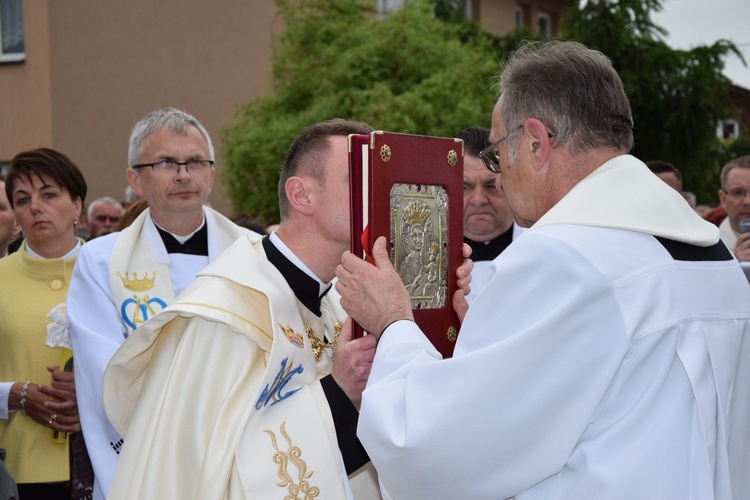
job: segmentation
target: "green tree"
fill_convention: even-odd
[[[226,162],[223,180],[227,186],[233,210],[248,212],[268,223],[278,221],[277,193],[278,171],[291,141],[306,125],[336,117],[365,121],[377,129],[407,133],[450,136],[469,125],[488,126],[496,97],[496,78],[499,68],[498,40],[465,22],[446,22],[435,16],[428,1],[412,2],[381,20],[372,11],[374,2],[359,3],[348,0],[277,0],[278,9],[288,28],[274,42],[272,82],[274,91],[272,95],[252,101],[240,107],[233,122],[223,133],[223,156]]]
[[[632,153],[645,161],[656,159],[670,161],[682,170],[685,189],[696,193],[700,202],[707,203],[715,200],[719,182],[718,174],[725,158],[719,152],[721,145],[716,136],[716,123],[729,115],[730,103],[727,92],[731,82],[722,74],[726,57],[731,51],[741,56],[734,44],[722,39],[709,46],[700,46],[688,51],[671,49],[663,40],[664,30],[653,23],[650,15],[662,9],[661,0],[590,0],[581,6],[575,6],[568,14],[561,28],[562,36],[600,50],[610,58],[622,79],[633,110],[634,122],[635,147]]]

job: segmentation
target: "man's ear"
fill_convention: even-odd
[[[306,215],[311,215],[314,211],[313,201],[310,195],[311,193],[308,185],[311,179],[302,177],[292,176],[285,182],[285,192],[290,205],[293,211]]]
[[[538,119],[531,118],[526,120],[524,125],[526,134],[530,138],[529,147],[530,152],[533,158],[534,166],[537,170],[541,169],[546,163],[551,150],[551,140],[547,127]]]
[[[143,195],[143,191],[141,183],[142,179],[140,175],[136,169],[129,167],[126,171],[126,175],[130,186],[133,191],[137,196],[142,197]]]

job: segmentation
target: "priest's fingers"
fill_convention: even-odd
[[[454,294],[452,300],[452,304],[455,311],[459,319],[460,323],[462,323],[467,312],[469,307],[469,305],[466,299],[466,296],[463,289],[458,289]],[[469,294],[468,290],[466,293]]]
[[[347,318],[339,336],[331,374],[336,382],[356,407],[360,405],[362,392],[366,386],[375,352],[376,340],[372,334],[357,339],[351,340],[352,319]]]
[[[473,261],[468,258],[464,258],[463,263],[456,269],[457,283],[458,287],[464,291],[464,295],[468,295],[470,292],[469,285],[472,279],[471,272],[473,269],[474,265]],[[469,247],[469,254],[471,249],[468,245],[464,244],[464,250]],[[466,253],[464,251],[464,256]]]
[[[467,243],[463,243],[462,246],[462,255],[464,259],[469,259],[471,256],[472,252],[472,248]]]
[[[347,252],[342,258],[342,264],[337,267],[336,274],[339,280],[337,290],[341,295],[341,305],[345,311],[367,331],[379,336],[386,326],[399,319],[413,319],[410,297],[399,276],[390,264],[385,246],[385,238],[380,237],[373,246],[373,254],[376,266],[367,263]]]

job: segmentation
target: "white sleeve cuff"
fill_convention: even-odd
[[[0,419],[8,420],[9,416],[9,400],[10,392],[14,382],[0,382]]]

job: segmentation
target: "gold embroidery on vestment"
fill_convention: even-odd
[[[137,325],[146,321],[146,319],[140,319],[141,306],[146,306],[148,312],[151,318],[156,313],[149,303],[149,296],[147,295],[140,297],[133,295],[133,298],[136,302],[136,304],[132,319],[132,324]]]
[[[273,461],[278,466],[277,471],[278,475],[281,480],[277,485],[288,490],[284,500],[310,500],[318,496],[321,490],[316,486],[311,486],[308,480],[314,473],[313,471],[308,472],[306,463],[301,457],[301,451],[299,447],[292,445],[291,439],[285,430],[286,421],[280,425],[280,432],[287,443],[287,451],[281,451],[278,446],[276,436],[271,430],[263,430],[270,436],[273,447],[276,451],[273,456]],[[290,462],[297,470],[297,483],[289,471]]]
[[[150,289],[154,287],[154,282],[158,272],[154,270],[152,277],[149,278],[146,272],[142,273],[142,278],[137,278],[137,273],[133,272],[129,279],[126,271],[123,276],[120,272],[115,273],[121,280],[126,289],[137,292],[142,292]]]
[[[320,361],[326,348],[332,349],[334,356],[335,353],[337,341],[343,325],[339,322],[337,322],[334,327],[334,338],[333,342],[327,343],[319,339],[311,327],[306,326],[306,332],[311,344],[314,356],[316,361]]]

